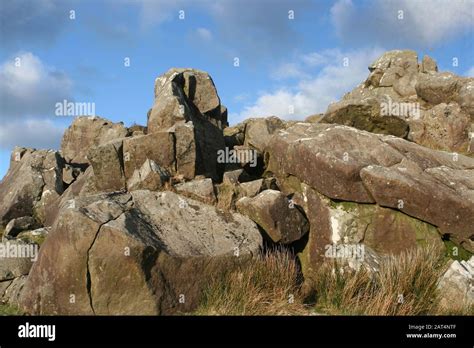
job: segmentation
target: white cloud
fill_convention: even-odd
[[[304,77],[304,73],[301,69],[299,65],[295,63],[284,63],[280,65],[272,72],[271,76],[273,79],[280,80],[294,78],[302,78]]]
[[[38,57],[28,51],[12,57],[0,65],[0,149],[11,150],[15,145],[39,148],[58,148],[65,127],[57,124],[47,117],[54,117],[55,103],[65,99],[72,100],[70,96],[72,82],[65,74],[45,65]]]
[[[365,80],[369,72],[367,66],[382,53],[382,49],[375,48],[350,52],[342,52],[338,50],[329,50],[318,52],[322,59],[329,63],[320,68],[318,72],[310,72],[310,66],[304,57],[309,55],[301,56],[300,69],[305,69],[305,76],[294,85],[281,87],[273,91],[263,92],[252,105],[247,105],[240,114],[232,114],[234,123],[249,117],[264,117],[274,115],[286,119],[301,119],[312,114],[324,112],[329,104],[340,99],[344,93],[348,92],[360,83]],[[347,57],[348,66],[344,64]]]
[[[199,39],[206,41],[211,41],[213,37],[212,34],[212,33],[209,29],[203,28],[199,28],[196,30],[196,34]]]
[[[474,24],[474,2],[470,0],[396,0],[372,0],[366,3],[356,2],[349,0],[339,0],[331,7],[331,18],[339,37],[348,43],[371,41],[385,46],[392,42],[399,45],[412,44],[427,47],[438,44],[454,36],[466,34],[472,32]],[[402,20],[398,16],[403,16]]]
[[[60,147],[60,143],[65,127],[56,125],[50,120],[36,120],[16,121],[0,125],[0,149],[4,149],[9,151],[16,146],[20,146],[47,149],[57,149]]]
[[[317,66],[325,64],[329,63],[328,62],[328,58],[329,54],[327,53],[332,52],[337,53],[337,50],[331,49],[333,50],[326,50],[326,53],[324,54],[317,52],[313,52],[306,54],[301,57],[301,59],[306,65],[311,66]]]
[[[3,121],[10,119],[17,119],[21,117],[31,118],[32,117],[42,117],[54,114],[54,107],[55,103],[64,99],[71,99],[70,94],[72,86],[72,82],[65,74],[44,65],[38,57],[29,52],[25,52],[17,55],[0,65],[0,114]]]

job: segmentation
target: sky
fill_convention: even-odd
[[[8,169],[10,154],[15,145],[28,147],[59,149],[63,131],[73,122],[74,116],[56,116],[55,105],[60,102],[94,103],[96,115],[128,125],[135,123],[146,125],[146,115],[153,103],[154,79],[173,67],[189,67],[205,70],[212,76],[222,102],[229,109],[229,123],[235,124],[249,117],[279,116],[284,119],[303,119],[312,114],[324,112],[329,104],[339,99],[367,77],[369,64],[385,51],[395,49],[412,49],[417,51],[420,61],[425,53],[434,58],[442,71],[451,71],[462,76],[474,76],[474,0],[326,0],[22,0],[0,0],[0,179]]]

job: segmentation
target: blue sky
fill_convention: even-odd
[[[26,0],[2,1],[0,9],[0,179],[7,172],[10,151],[16,145],[40,148],[58,148],[63,131],[72,121],[72,117],[54,116],[55,103],[63,100],[95,103],[97,115],[129,125],[133,123],[146,124],[146,113],[153,103],[153,86],[155,78],[172,67],[192,67],[208,71],[214,79],[222,102],[229,110],[231,124],[249,117],[276,115],[286,119],[302,119],[308,115],[325,111],[329,103],[336,100],[364,80],[368,73],[367,65],[384,51],[392,49],[415,49],[421,58],[425,53],[436,59],[441,70],[448,70],[460,75],[474,76],[474,0],[348,0],[326,1],[296,0],[85,0]],[[128,68],[124,63],[127,57],[131,60]],[[236,56],[241,66],[233,66]],[[72,10],[76,19],[70,19]]]

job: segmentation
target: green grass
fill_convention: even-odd
[[[16,306],[12,306],[7,304],[0,303],[0,315],[7,316],[21,315],[23,314]]]
[[[473,254],[468,251],[462,247],[457,245],[451,241],[449,240],[444,241],[444,242],[446,249],[446,255],[448,258],[460,261],[464,260],[468,261]]]

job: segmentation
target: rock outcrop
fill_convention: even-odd
[[[369,66],[370,73],[367,80],[345,95],[342,100],[329,106],[321,122],[326,123],[337,123],[380,134],[386,134],[408,139],[429,148],[462,153],[473,153],[474,149],[471,145],[472,124],[474,124],[474,95],[473,91],[474,79],[461,77],[447,72],[439,72],[435,61],[426,55],[420,64],[416,52],[395,50],[385,53]]]
[[[399,254],[414,248],[435,245],[442,249],[445,244],[461,249],[464,256],[474,253],[474,159],[470,157],[469,133],[473,130],[473,80],[439,72],[435,61],[426,55],[420,63],[414,51],[389,51],[370,65],[368,79],[321,115],[312,115],[306,122],[284,121],[276,117],[252,118],[228,128],[227,110],[221,103],[213,81],[207,73],[192,69],[172,69],[155,80],[155,102],[147,117],[147,126],[126,126],[97,117],[77,117],[64,135],[60,152],[20,148],[14,148],[8,173],[0,183],[0,225],[3,243],[39,249],[38,258],[0,259],[0,301],[17,305],[28,314],[135,315],[177,314],[193,311],[201,301],[205,287],[219,274],[241,267],[258,253],[275,247],[289,249],[299,258],[302,280],[310,280],[327,258],[340,257],[332,251],[342,247],[356,252],[351,256],[343,255],[352,269],[366,264],[371,272],[378,272],[378,261],[388,254]],[[471,304],[472,280],[465,271],[471,263],[454,263],[439,284],[446,294],[459,294],[459,305],[464,306]]]
[[[149,114],[148,121],[148,132],[153,133],[165,131],[171,131],[175,134],[177,147],[177,157],[186,164],[191,166],[191,176],[201,174],[217,180],[222,173],[222,169],[217,162],[217,151],[225,148],[224,137],[222,131],[227,125],[227,111],[222,106],[212,79],[207,73],[193,69],[171,69],[155,80],[155,102]],[[193,148],[188,147],[193,143]]]
[[[44,211],[47,205],[63,193],[62,170],[65,163],[58,152],[52,151],[21,148],[18,147],[13,150],[11,158],[9,171],[0,183],[0,197],[2,197],[0,204],[0,225],[5,226],[10,220],[26,216],[34,217],[38,223],[44,222]]]
[[[302,191],[297,182],[302,182],[319,193],[333,200],[367,203],[376,203],[381,206],[392,208],[438,227],[441,232],[468,250],[474,251],[472,228],[474,224],[474,160],[469,157],[431,150],[399,138],[374,134],[345,126],[335,125],[300,123],[276,134],[270,143],[268,170],[280,180],[279,185],[287,194]],[[309,207],[308,217],[313,208]]]
[[[121,123],[114,123],[100,117],[89,116],[91,117],[80,117],[76,118],[70,127],[65,131],[62,141],[61,148],[61,152],[66,162],[76,165],[82,165],[89,164],[89,161],[87,157],[88,151],[93,147],[117,139],[127,136],[128,132],[125,126]]]
[[[129,194],[103,194],[75,200],[74,208],[63,208],[41,250],[40,256],[33,268],[24,288],[21,304],[30,313],[45,314],[170,314],[195,308],[199,297],[199,278],[209,277],[204,266],[213,262],[224,262],[229,258],[245,258],[257,253],[262,244],[262,238],[255,224],[247,218],[238,214],[233,214],[225,218],[209,206],[170,192],[152,192],[147,190],[133,192]],[[192,273],[181,269],[184,263],[189,267],[195,263]],[[179,303],[180,295],[184,296],[184,303]],[[181,289],[176,294],[172,289]]]

